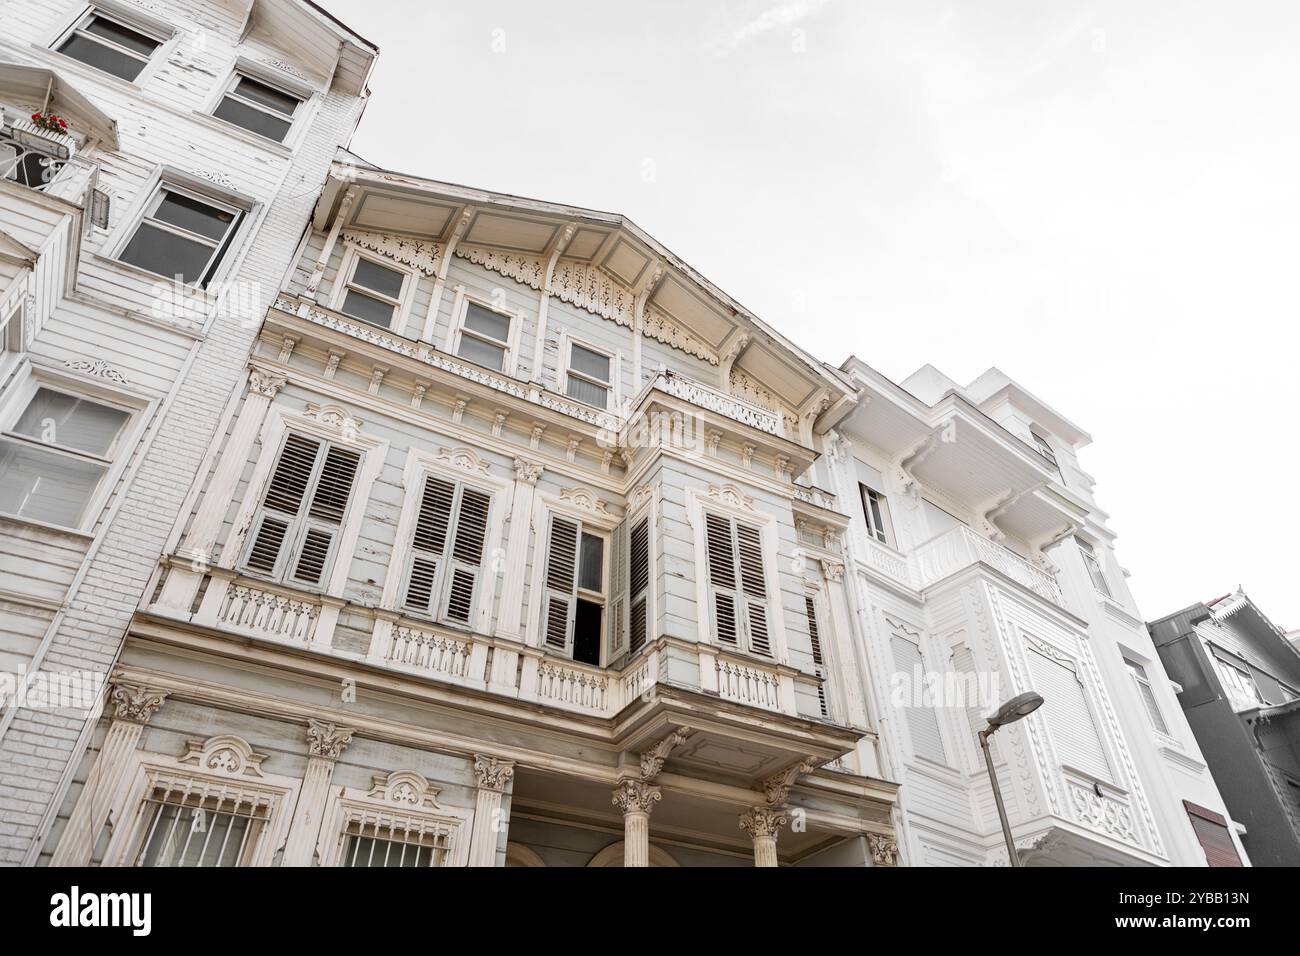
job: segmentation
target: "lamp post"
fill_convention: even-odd
[[[1042,696],[1034,692],[1027,692],[1016,696],[1001,705],[995,714],[987,719],[988,726],[978,734],[993,792],[1004,838],[1007,846],[1011,866],[1018,868],[1021,864],[1014,843],[999,784],[992,763],[988,739],[1000,728],[1020,720],[1040,707],[1044,702]]]

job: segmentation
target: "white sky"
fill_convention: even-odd
[[[1081,458],[1120,537],[1117,548],[1148,620],[1243,586],[1279,626],[1300,628],[1294,554],[1300,525],[1290,491],[1300,473],[1294,409],[1297,247],[1300,242],[1300,9],[1285,2],[1096,2],[876,0],[601,0],[474,0],[324,0],[330,10],[382,48],[370,103],[353,147],[370,162],[438,179],[626,214],[765,320],[817,355],[837,364],[851,352],[898,381],[927,361],[963,383],[995,364],[1095,436]]]

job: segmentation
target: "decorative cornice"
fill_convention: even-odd
[[[502,760],[492,756],[482,755],[474,755],[474,772],[479,788],[502,792],[513,776],[515,765],[512,761]]]
[[[542,288],[546,271],[546,264],[544,259],[513,253],[509,253],[473,246],[458,244],[454,250],[454,255],[484,267],[489,270],[529,286],[539,292]]]
[[[416,269],[428,277],[436,277],[442,256],[442,247],[436,243],[371,232],[347,229],[342,232],[343,239],[380,255]]]
[[[323,425],[345,434],[355,434],[360,431],[363,425],[363,421],[350,415],[345,409],[338,405],[330,404],[322,406],[315,403],[307,403],[304,413],[306,417],[313,419]]]
[[[182,764],[191,764],[209,772],[216,772],[235,777],[262,777],[261,764],[267,758],[266,754],[255,752],[247,741],[235,735],[218,735],[203,741],[187,741],[187,752],[179,759]]]
[[[634,298],[632,292],[598,267],[573,260],[562,260],[555,265],[550,284],[550,291],[563,301],[629,328],[634,327]]]
[[[624,814],[638,812],[650,815],[655,803],[661,800],[662,794],[660,788],[652,786],[641,780],[628,777],[620,779],[612,794],[612,803]]]
[[[652,308],[646,308],[643,321],[643,331],[645,336],[705,361],[714,366],[718,366],[720,362],[718,354],[701,340],[662,313]]]
[[[776,839],[779,835],[781,828],[788,822],[787,807],[753,807],[739,818],[739,827],[754,839],[767,838]]]
[[[410,807],[419,807],[440,809],[437,798],[441,788],[433,786],[420,772],[409,771],[396,771],[389,774],[378,773],[373,775],[371,789],[366,795],[368,799]]]
[[[64,367],[76,371],[113,382],[120,385],[130,385],[129,380],[118,370],[101,359],[90,360],[82,359],[71,359],[64,362]]]
[[[333,723],[309,719],[307,733],[310,757],[336,761],[351,740],[354,733],[353,728],[341,727]]]
[[[708,497],[734,507],[753,511],[753,498],[747,495],[737,486],[731,483],[710,484],[708,490]]]
[[[567,502],[577,508],[597,515],[606,516],[611,516],[607,502],[599,498],[593,491],[583,488],[565,488],[560,491],[561,500]]]
[[[115,682],[112,687],[110,699],[113,709],[114,719],[146,725],[168,696],[167,692],[135,684],[123,682]]]
[[[640,758],[641,775],[642,779],[648,782],[654,780],[662,770],[666,759],[674,748],[685,742],[691,732],[690,727],[681,727],[657,743],[650,749],[641,753]]]
[[[488,474],[490,466],[472,449],[462,447],[453,449],[441,448],[435,460],[445,465],[472,473]]]

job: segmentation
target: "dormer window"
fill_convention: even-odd
[[[98,10],[91,9],[76,25],[57,48],[58,52],[127,81],[135,81],[162,42],[160,38],[146,34]]]
[[[261,81],[236,72],[232,77],[225,93],[213,113],[214,116],[281,144],[290,131],[295,116],[302,104],[302,98]]]

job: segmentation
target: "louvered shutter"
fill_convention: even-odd
[[[609,631],[608,635],[609,661],[615,661],[627,651],[628,552],[628,539],[627,522],[623,521],[616,527],[611,537],[610,572],[610,612],[607,617]]]
[[[292,539],[291,532],[302,508],[304,497],[314,475],[322,443],[292,432],[287,436],[272,473],[255,526],[245,563],[248,568],[269,575],[275,575],[286,539]]]
[[[826,675],[825,663],[822,651],[815,601],[812,595],[805,595],[805,610],[808,624],[811,648],[815,672],[820,679],[817,690],[820,712],[823,717],[829,717],[829,708],[825,683]]]
[[[294,564],[293,579],[303,583],[317,585],[321,584],[345,516],[360,460],[359,454],[353,450],[332,446],[327,451],[315,482],[310,505],[307,510],[306,529]]]
[[[645,644],[649,634],[649,545],[649,517],[637,521],[630,534],[628,564],[630,609],[628,626],[630,651],[636,654]]]
[[[438,572],[444,554],[456,490],[455,484],[429,475],[425,481],[416,520],[416,525],[412,541],[412,556],[403,599],[405,608],[424,614],[434,614],[434,596]]]
[[[973,652],[964,644],[958,644],[953,648],[952,661],[954,671],[966,678],[963,685],[965,715],[969,731],[974,741],[980,762],[983,763],[983,754],[978,741],[978,733],[987,728],[988,724],[982,713],[982,707],[978,694],[977,669]],[[1001,762],[996,739],[990,738],[990,758],[995,763]]]
[[[1220,814],[1184,800],[1184,805],[1195,833],[1204,851],[1210,867],[1239,867],[1243,866],[1228,828],[1226,819]]]
[[[766,582],[760,530],[737,522],[736,529],[741,586],[745,599],[745,615],[747,626],[749,650],[753,653],[769,657],[773,656],[768,623]]]
[[[490,502],[490,496],[474,489],[462,488],[458,509],[452,550],[446,616],[449,620],[465,624],[470,624],[475,586],[482,564]]]
[[[946,765],[947,760],[937,713],[933,706],[927,706],[925,701],[915,701],[904,709],[915,755]],[[922,653],[918,645],[902,635],[896,633],[891,636],[891,645],[896,669],[904,678],[907,686],[918,687],[915,675],[919,673],[923,676],[925,671]]]
[[[578,536],[578,528],[576,523],[557,516],[552,519],[547,551],[545,627],[544,640],[547,647],[566,652],[569,648],[571,639]]]
[[[1086,692],[1074,668],[1051,658],[1031,648],[1029,655],[1030,671],[1038,691],[1045,700],[1043,707],[1053,734],[1061,762],[1106,781],[1112,781],[1111,771]]]
[[[707,561],[713,602],[714,628],[719,642],[734,647],[739,646],[739,633],[736,594],[736,564],[734,554],[734,540],[731,522],[714,514],[706,514],[706,541]]]

